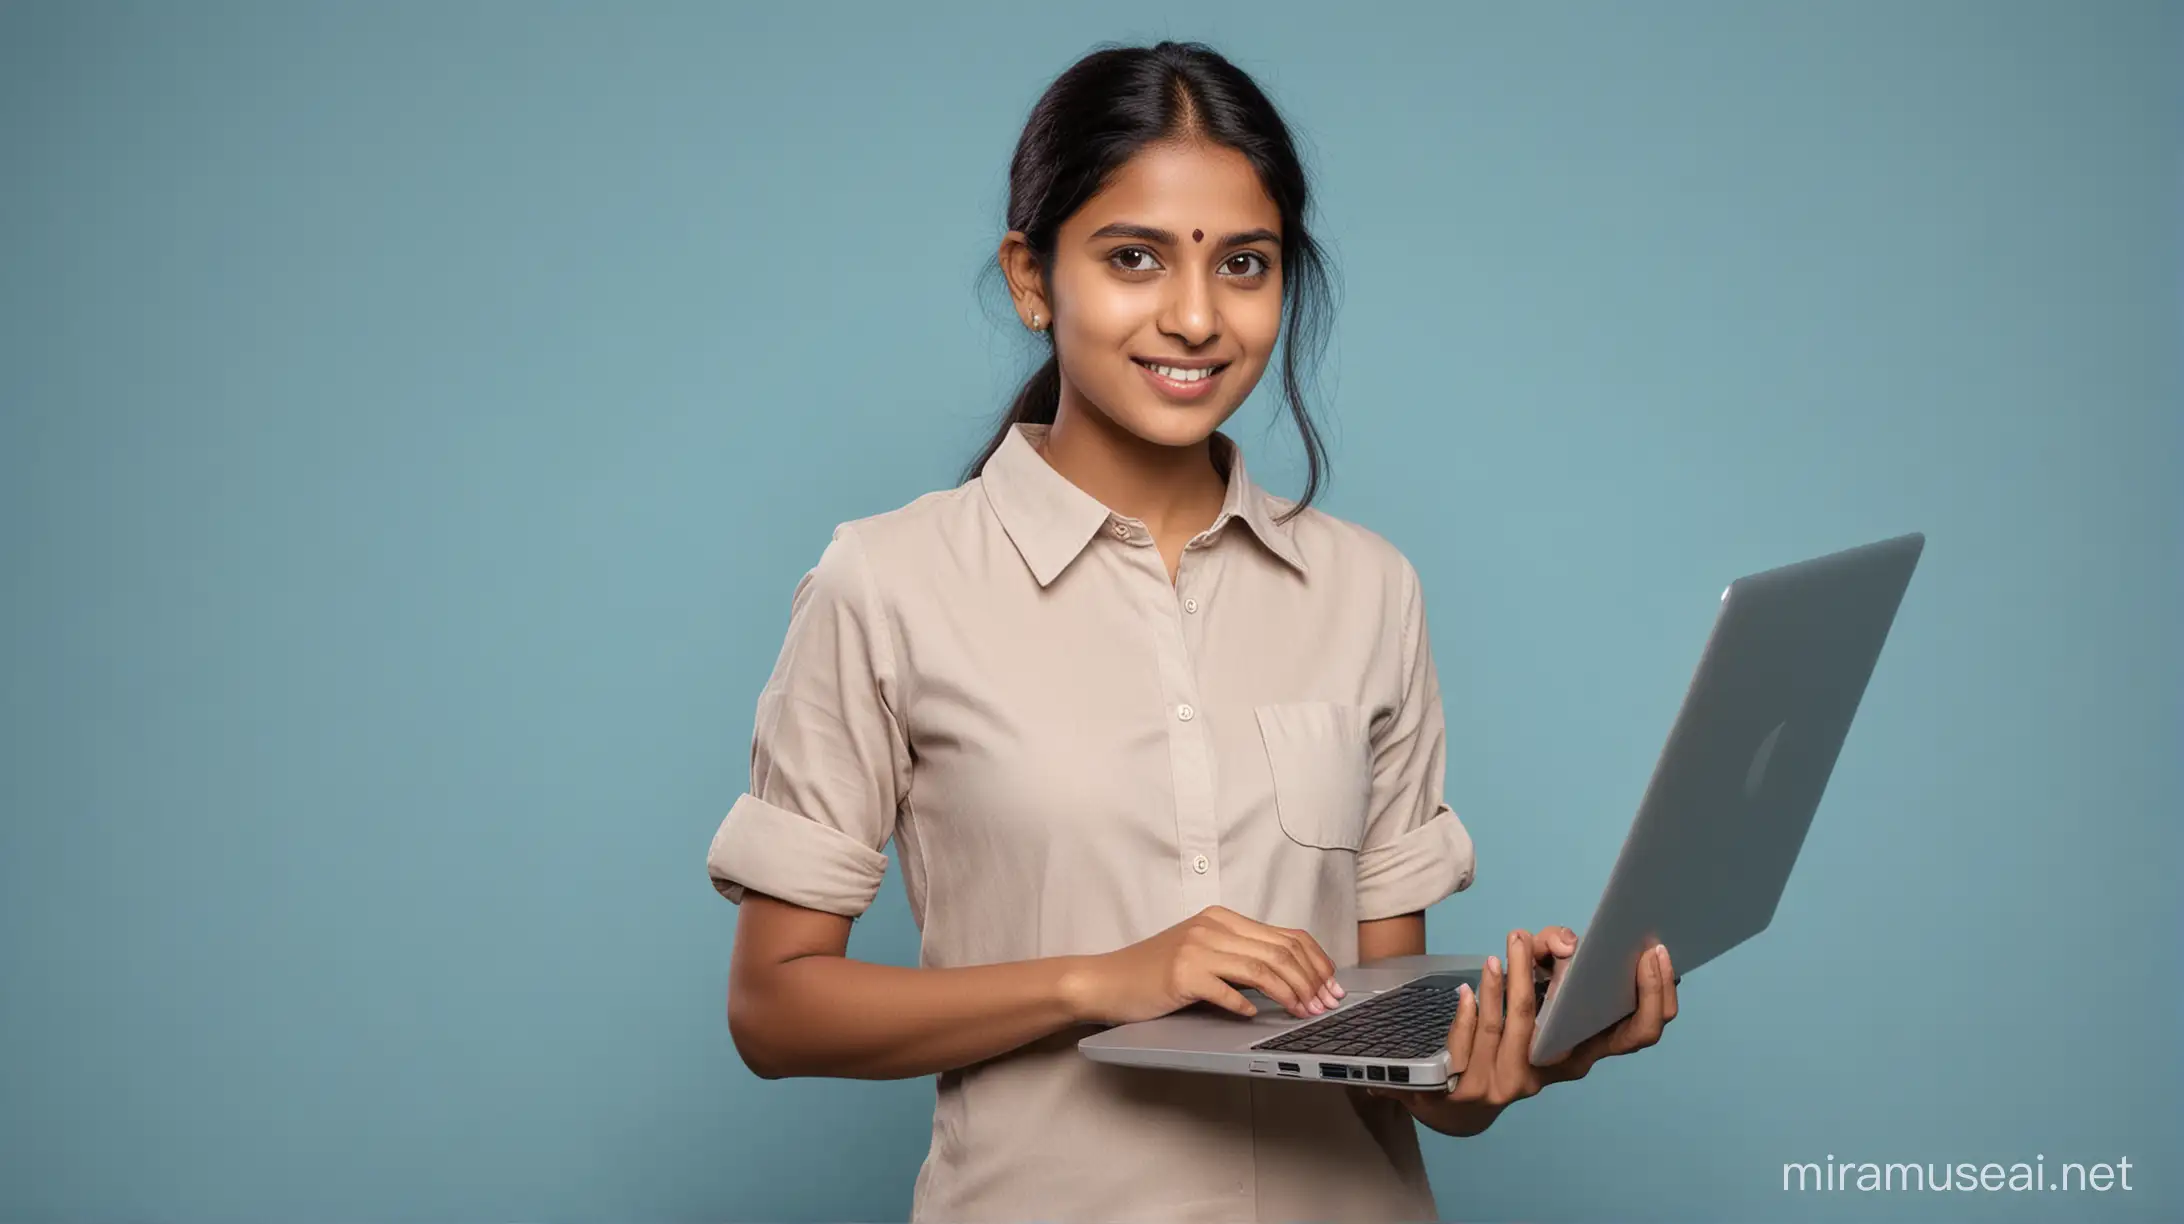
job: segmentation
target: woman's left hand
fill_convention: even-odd
[[[1657,946],[1639,959],[1637,1009],[1619,1023],[1589,1039],[1552,1064],[1537,1068],[1529,1062],[1536,1010],[1534,988],[1506,989],[1505,982],[1532,983],[1536,959],[1551,954],[1556,959],[1547,994],[1558,989],[1577,939],[1567,927],[1550,927],[1535,936],[1521,930],[1510,932],[1507,971],[1490,957],[1476,998],[1463,988],[1449,1037],[1453,1089],[1445,1093],[1367,1089],[1370,1095],[1400,1100],[1419,1121],[1442,1133],[1464,1137],[1484,1132],[1508,1105],[1537,1094],[1547,1084],[1583,1078],[1599,1059],[1629,1053],[1654,1045],[1678,1011],[1674,973],[1665,946]]]

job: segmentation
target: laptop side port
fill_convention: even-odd
[[[1385,1081],[1384,1067],[1377,1065],[1369,1065],[1365,1070],[1368,1079],[1372,1081]]]
[[[1347,1069],[1343,1064],[1321,1063],[1319,1069],[1322,1078],[1331,1079],[1343,1079],[1347,1077]]]
[[[1300,1074],[1299,1064],[1292,1062],[1279,1062],[1278,1067],[1279,1071],[1286,1074]]]
[[[1410,1082],[1410,1069],[1406,1066],[1396,1065],[1388,1068],[1389,1082],[1406,1084]]]

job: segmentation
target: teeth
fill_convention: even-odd
[[[1194,382],[1210,376],[1216,372],[1216,368],[1198,369],[1189,370],[1159,365],[1151,365],[1147,367],[1164,376],[1178,382]]]

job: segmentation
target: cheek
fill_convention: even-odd
[[[1109,355],[1118,356],[1125,351],[1132,339],[1142,333],[1148,325],[1149,303],[1141,297],[1107,287],[1094,286],[1087,292],[1080,292],[1069,299],[1070,309],[1069,334],[1079,343],[1080,351],[1092,356]]]
[[[1082,261],[1072,259],[1056,268],[1052,279],[1058,307],[1068,333],[1087,343],[1110,337],[1118,330],[1126,328],[1137,310],[1128,293],[1118,291],[1112,279]]]
[[[1270,350],[1278,339],[1283,319],[1281,298],[1277,287],[1271,287],[1254,294],[1242,305],[1233,312],[1231,325],[1236,329],[1239,337],[1253,351],[1263,354]]]
[[[1236,312],[1230,316],[1230,326],[1237,339],[1248,353],[1250,362],[1257,368],[1264,369],[1269,365],[1280,336],[1282,318],[1278,298],[1270,308],[1262,308],[1255,302],[1252,309]]]

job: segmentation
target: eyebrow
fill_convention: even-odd
[[[1114,222],[1101,227],[1089,236],[1089,240],[1118,237],[1138,239],[1173,246],[1178,245],[1178,238],[1173,232],[1155,227],[1125,222]],[[1273,231],[1262,228],[1225,235],[1216,244],[1216,249],[1226,249],[1255,242],[1279,243],[1279,236]]]

